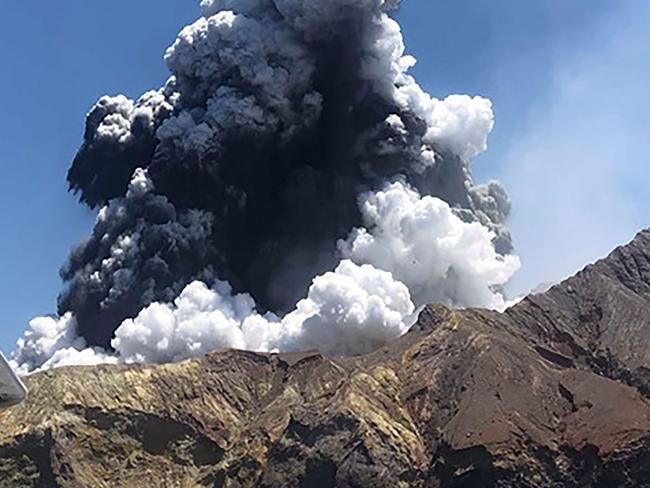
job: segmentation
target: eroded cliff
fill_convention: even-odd
[[[529,297],[503,314],[481,310],[453,311],[436,305],[426,309],[411,332],[377,352],[358,358],[330,358],[317,353],[266,355],[232,350],[177,364],[67,368],[37,374],[25,379],[31,395],[24,404],[0,413],[0,487],[247,487],[326,487],[625,486],[650,487],[650,231],[644,231],[631,243],[544,294]]]

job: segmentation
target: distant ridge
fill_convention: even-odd
[[[177,364],[60,369],[27,377],[31,397],[22,405],[0,413],[0,487],[131,487],[135,486],[200,487],[631,487],[650,487],[650,230],[645,230],[630,243],[543,294],[530,296],[503,314],[482,310],[453,311],[436,305],[426,309],[411,332],[376,353],[356,358],[329,358],[317,353],[270,355],[228,351]]]

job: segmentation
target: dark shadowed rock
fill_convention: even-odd
[[[645,231],[630,244],[545,293],[529,297],[505,313],[476,310],[454,311],[438,306],[429,307],[409,334],[373,354],[356,358],[329,358],[317,353],[267,355],[230,351],[176,364],[153,366],[110,366],[60,369],[26,378],[31,394],[26,403],[0,414],[0,487],[250,487],[587,487],[650,487],[650,232]]]

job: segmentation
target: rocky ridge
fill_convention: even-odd
[[[545,293],[529,297],[503,314],[482,310],[453,311],[441,306],[428,306],[411,332],[371,355],[353,358],[328,358],[316,352],[268,355],[237,351],[220,352],[178,364],[65,368],[33,375],[25,380],[31,394],[25,403],[0,413],[0,487],[336,487],[650,487],[650,231],[643,231],[630,243]]]

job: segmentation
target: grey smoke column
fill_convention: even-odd
[[[107,346],[120,323],[154,301],[171,302],[190,281],[228,280],[237,292],[250,292],[261,311],[286,312],[304,295],[313,277],[335,267],[340,260],[336,243],[363,222],[357,203],[360,194],[377,189],[399,176],[422,194],[437,196],[449,203],[463,220],[481,222],[496,233],[495,245],[501,254],[511,252],[510,236],[502,224],[510,209],[507,196],[500,184],[474,185],[467,161],[484,148],[484,140],[493,123],[487,101],[459,97],[433,102],[406,73],[411,59],[403,56],[403,43],[397,24],[388,17],[398,2],[376,0],[202,0],[203,17],[183,30],[164,56],[172,75],[163,87],[132,101],[122,96],[102,98],[88,114],[84,141],[68,173],[70,187],[87,206],[102,207],[91,237],[76,248],[61,271],[67,286],[59,298],[59,313],[74,312],[80,333],[90,346]]]

